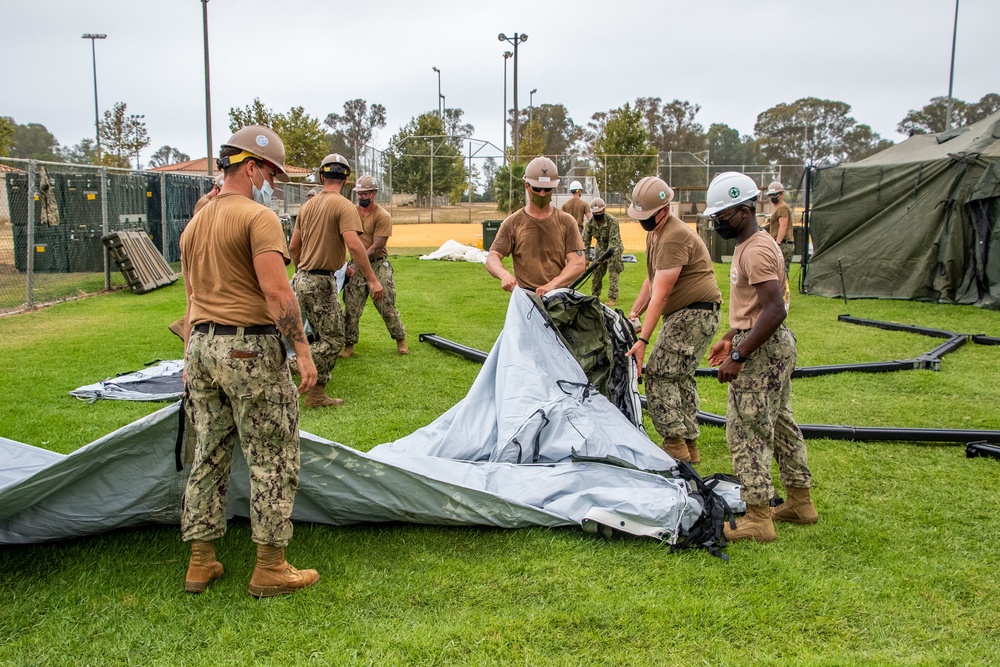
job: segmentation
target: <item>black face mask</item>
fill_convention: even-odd
[[[770,201],[775,204],[779,202],[780,197],[776,195],[774,195],[769,197]]]
[[[658,224],[656,218],[656,214],[655,214],[649,218],[639,221],[640,226],[646,231],[650,232],[654,230]]]
[[[605,218],[605,214],[603,213],[597,213],[593,214],[594,219],[598,222],[602,222]]]
[[[727,240],[735,238],[739,235],[740,230],[734,228],[729,224],[736,216],[734,215],[733,217],[725,221],[717,220],[719,219],[714,220],[714,230],[720,237]]]
[[[372,200],[371,198],[361,198],[359,197],[358,201],[359,205],[363,208],[366,208],[371,204]]]

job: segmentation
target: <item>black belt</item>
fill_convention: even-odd
[[[793,244],[794,246],[794,240],[783,240],[785,241],[781,241],[781,243],[782,245],[787,244]]]
[[[684,307],[687,309],[692,309],[712,311],[716,311],[720,309],[720,304],[715,302],[694,302]]]
[[[275,325],[257,325],[242,327],[244,335],[276,335],[279,333]],[[236,335],[239,327],[228,325],[214,324],[214,335],[221,335],[223,336]],[[194,330],[206,334],[210,332],[211,323],[201,323],[194,326]]]
[[[303,270],[305,272],[312,275],[316,275],[329,277],[335,275],[335,271],[326,270],[318,269],[313,270]]]

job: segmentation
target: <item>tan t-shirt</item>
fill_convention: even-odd
[[[788,307],[788,295],[787,282],[784,271],[784,260],[778,243],[765,232],[760,231],[736,246],[731,267],[730,314],[730,328],[744,330],[752,328],[762,309],[754,285],[777,279],[781,291],[785,298],[785,306]]]
[[[215,198],[209,195],[210,194],[206,194],[199,198],[194,207],[193,211],[192,216],[196,214],[210,202]]]
[[[267,307],[264,295],[259,285],[253,263],[254,256],[273,250],[281,254],[286,265],[290,262],[284,235],[278,217],[272,210],[238,193],[218,194],[214,204],[198,213],[186,227],[180,238],[182,274],[191,291],[190,320],[191,325],[206,322],[242,326],[275,323]]]
[[[787,218],[787,226],[784,240],[790,241],[794,240],[794,232],[792,222],[792,213],[790,207],[782,201],[774,210],[769,219],[769,226],[768,230],[773,239],[780,241],[783,240],[777,238],[780,226],[779,218]]]
[[[381,206],[374,204],[374,210],[366,216],[362,216],[362,210],[360,206],[355,207],[362,222],[363,231],[360,236],[361,242],[366,249],[372,245],[376,236],[389,238],[392,234],[392,219],[388,212]],[[384,259],[387,255],[387,251],[384,247],[372,255],[370,259],[377,260]]]
[[[576,221],[567,213],[557,210],[544,220],[530,217],[522,208],[509,216],[502,222],[490,250],[497,251],[501,256],[512,256],[515,277],[520,287],[532,291],[550,281],[560,274],[567,264],[566,256],[572,252],[583,251],[583,243]]]
[[[582,227],[584,220],[590,207],[582,199],[573,197],[562,206],[563,211],[573,216],[577,223],[577,225]]]
[[[647,235],[646,248],[647,273],[651,287],[657,270],[667,270],[681,267],[681,271],[664,307],[663,315],[667,315],[696,302],[706,302],[721,303],[722,297],[714,275],[711,258],[703,241],[689,226],[674,216],[670,216],[662,229],[658,238],[654,240],[652,231]]]
[[[304,203],[300,209],[295,223],[301,238],[301,249],[300,260],[297,270],[319,270],[336,271],[346,263],[347,254],[342,235],[344,231],[352,230],[361,234],[363,231],[361,221],[354,204],[337,192],[324,191]]]

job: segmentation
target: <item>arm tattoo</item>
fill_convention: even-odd
[[[307,340],[302,326],[300,313],[297,302],[293,307],[288,307],[288,303],[279,305],[279,315],[277,319],[277,328],[288,340],[294,344],[305,342]]]

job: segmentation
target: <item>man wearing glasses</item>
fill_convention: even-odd
[[[810,496],[811,477],[803,435],[793,419],[790,398],[790,378],[796,362],[796,338],[784,324],[787,313],[787,281],[781,249],[769,234],[760,230],[756,221],[756,201],[760,192],[752,179],[739,172],[725,172],[715,177],[708,188],[706,214],[712,218],[715,230],[722,238],[738,240],[731,267],[730,330],[710,349],[709,364],[719,367],[718,382],[729,383],[726,434],[735,473],[741,482],[741,496],[747,506],[746,516],[738,520],[735,529],[723,528],[728,541],[750,539],[768,543],[776,538],[773,521],[807,524],[816,523],[819,518]],[[771,455],[777,460],[780,476],[789,501],[772,509],[769,505],[775,494],[771,477]]]
[[[524,181],[527,203],[504,220],[490,249],[486,264],[487,271],[500,281],[503,289],[510,292],[517,286],[541,296],[554,289],[568,286],[585,271],[586,263],[582,238],[575,219],[570,215],[551,206],[552,194],[560,182],[554,161],[544,157],[537,157],[526,166]],[[514,275],[504,268],[502,261],[508,254],[512,257]]]
[[[299,358],[300,394],[312,389],[317,376],[300,316],[299,307],[287,277],[288,252],[279,218],[268,206],[275,180],[287,181],[284,144],[272,130],[259,126],[242,127],[222,147],[218,164],[226,179],[214,202],[195,215],[180,237],[181,261],[187,300],[185,316],[185,383],[188,413],[197,437],[194,458],[182,503],[181,520],[182,539],[191,544],[191,558],[184,582],[186,591],[199,594],[224,575],[213,544],[227,532],[226,498],[235,446],[241,446],[250,474],[250,511],[252,540],[257,544],[257,559],[248,590],[256,598],[285,594],[314,584],[320,577],[315,570],[297,570],[285,561],[284,550],[292,535],[291,513],[298,482],[299,458],[299,406],[280,333],[293,343]]]

